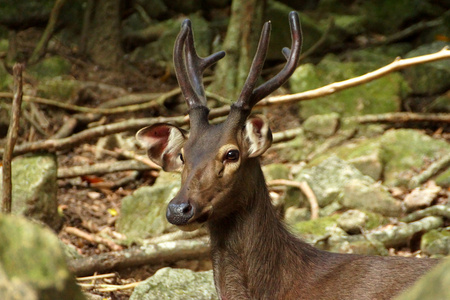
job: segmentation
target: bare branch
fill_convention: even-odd
[[[309,202],[311,211],[311,219],[317,219],[319,216],[319,207],[316,196],[312,190],[309,186],[307,182],[303,181],[304,182],[299,182],[290,180],[282,179],[275,179],[277,180],[272,180],[267,183],[268,186],[281,186],[279,185],[286,186],[295,187],[301,190],[302,192],[307,198]]]
[[[15,64],[13,68],[14,84],[14,95],[12,109],[12,114],[8,130],[6,144],[4,152],[3,161],[2,179],[3,183],[2,202],[2,212],[7,213],[11,213],[12,193],[11,170],[11,164],[14,147],[17,139],[20,119],[22,98],[23,94],[23,79],[22,75],[24,67],[24,64]]]
[[[325,86],[316,89],[295,94],[269,97],[259,102],[256,106],[265,106],[291,103],[301,101],[309,100],[333,94],[342,90],[357,86],[374,80],[382,77],[390,73],[412,66],[450,58],[450,50],[446,47],[436,53],[405,59],[398,58],[390,64],[361,76],[338,82],[335,82]]]
[[[210,251],[210,247],[206,238],[199,238],[192,240],[183,240],[166,242],[127,249],[122,251],[105,253],[88,257],[72,260],[68,262],[69,269],[77,276],[81,276],[90,275],[95,273],[108,271],[143,265],[159,264],[162,262],[172,262],[184,259],[196,259],[209,257]]]

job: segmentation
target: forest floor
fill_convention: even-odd
[[[79,254],[85,257],[112,251],[110,247],[73,233],[69,228],[75,228],[89,236],[104,234],[120,239],[120,233],[116,232],[115,223],[120,212],[122,198],[132,193],[139,187],[153,184],[158,175],[158,171],[148,171],[140,172],[137,176],[132,170],[101,175],[89,175],[73,178],[58,180],[58,198],[59,210],[63,216],[63,225],[58,235],[63,242],[74,247]],[[99,82],[134,93],[163,93],[177,87],[175,76],[166,69],[144,66],[124,72],[114,72],[102,71],[87,65],[79,66],[72,71],[74,79],[81,81]],[[160,268],[165,266],[190,268],[196,271],[210,269],[211,265],[209,261],[183,261],[171,264],[144,266],[119,270],[112,273],[106,278],[87,281],[79,281],[85,291],[98,295],[105,299],[128,299],[132,292],[133,283],[144,280],[156,272]],[[84,166],[102,162],[105,163],[117,161],[117,157],[106,154],[98,155],[96,148],[96,139],[66,150],[58,152],[58,164],[60,168],[68,168],[74,166]],[[272,128],[274,132],[300,126],[295,105],[274,107],[267,111],[272,123]],[[55,131],[62,126],[65,120],[71,116],[69,112],[45,106],[40,107]],[[159,111],[149,110],[103,117],[98,122],[106,124],[128,119],[160,115]],[[76,103],[78,105],[97,107],[104,101],[115,97],[114,92],[108,95],[93,94],[89,93],[79,94]],[[450,134],[435,128],[418,128],[430,134],[450,141]],[[275,151],[269,151],[262,163],[280,162]],[[404,248],[393,251],[393,255],[411,255],[411,248]],[[410,191],[392,191],[398,199],[403,197]],[[115,286],[110,290],[98,288],[100,284]],[[18,143],[25,141],[23,137],[30,139],[29,133],[24,133]],[[165,116],[171,113],[170,106],[165,111]],[[440,197],[448,199],[448,191]],[[82,128],[76,128],[76,132],[86,129],[87,125]],[[127,136],[134,136],[135,132],[127,132]],[[174,100],[169,98],[168,105],[172,105]],[[180,112],[171,112],[175,115],[180,115]]]

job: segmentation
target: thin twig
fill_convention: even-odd
[[[309,202],[311,211],[311,219],[317,219],[319,216],[319,207],[317,199],[314,193],[306,181],[299,182],[290,180],[282,179],[275,179],[277,180],[272,180],[267,183],[268,186],[286,186],[295,187],[301,190],[304,195],[305,195]]]
[[[105,274],[101,274],[89,276],[81,277],[77,277],[76,280],[79,281],[87,281],[101,279],[109,278],[113,278],[117,276],[117,274],[115,273],[109,273]]]
[[[2,203],[2,213],[11,213],[12,197],[11,164],[13,152],[17,139],[20,120],[21,107],[23,92],[23,78],[22,76],[24,65],[16,63],[13,68],[14,84],[14,95],[12,107],[12,113],[8,130],[6,144],[3,157],[2,184],[3,182]]]
[[[24,96],[23,99],[26,102],[31,102],[53,106],[65,109],[84,113],[101,114],[107,115],[112,114],[117,114],[121,113],[138,111],[143,110],[154,107],[158,107],[163,102],[167,99],[172,97],[180,93],[180,88],[176,88],[168,92],[158,95],[152,94],[137,94],[133,96],[141,100],[147,98],[147,101],[143,103],[111,108],[93,108],[80,106],[62,102],[54,100],[31,96]],[[14,94],[6,92],[0,92],[0,98],[12,98]],[[132,97],[132,95],[129,95],[126,97]]]
[[[86,240],[93,243],[101,244],[105,245],[114,251],[118,251],[122,250],[122,246],[119,245],[110,240],[94,235],[90,234],[79,229],[75,227],[65,227],[64,230],[68,233],[76,236]]]
[[[36,63],[40,57],[42,57],[45,52],[48,43],[54,31],[59,14],[62,8],[66,1],[67,0],[56,0],[52,9],[48,23],[41,38],[38,43],[31,56],[28,63],[32,64]]]

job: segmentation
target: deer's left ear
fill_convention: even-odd
[[[156,124],[142,129],[137,132],[136,137],[140,144],[147,149],[147,153],[150,159],[161,167],[166,171],[175,171],[181,166],[183,162],[180,157],[181,150],[187,138],[188,132],[175,126],[168,124]]]
[[[246,122],[244,133],[247,140],[249,146],[248,151],[248,157],[256,157],[262,154],[271,146],[272,140],[272,135],[267,118],[261,115],[255,115],[249,117]]]

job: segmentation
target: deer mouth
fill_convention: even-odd
[[[197,217],[194,216],[191,220],[189,220],[187,224],[183,225],[177,225],[178,228],[184,231],[192,231],[200,228],[208,221],[210,217],[212,212],[212,209],[213,208],[209,207]]]

